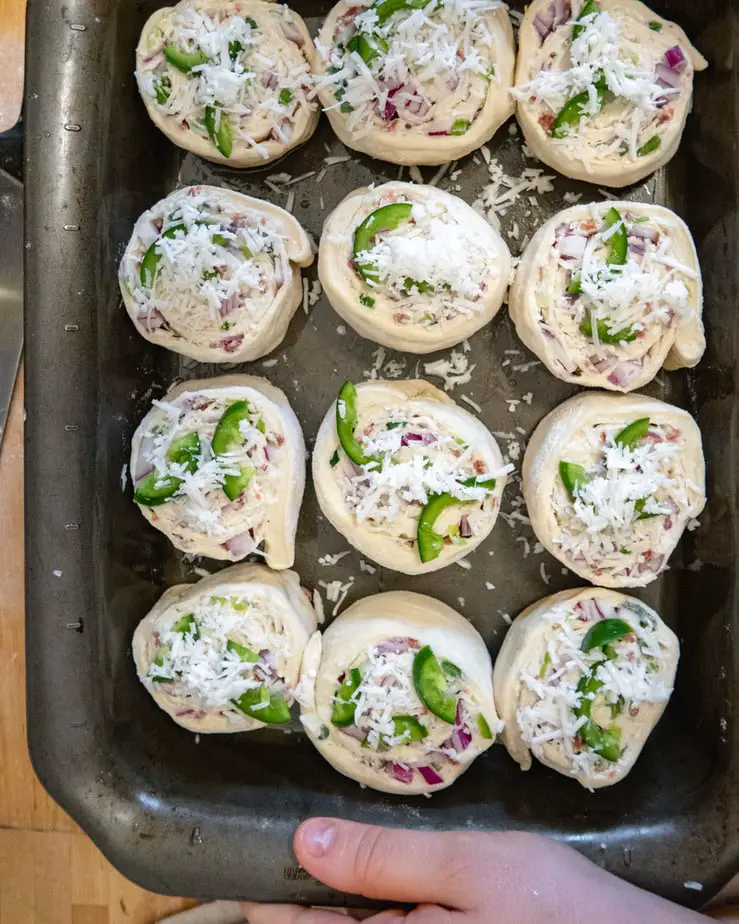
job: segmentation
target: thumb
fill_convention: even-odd
[[[435,903],[461,910],[471,910],[475,905],[475,885],[479,886],[481,872],[480,863],[484,853],[480,834],[461,832],[437,833],[384,828],[329,818],[313,818],[303,823],[295,834],[294,849],[299,862],[309,873],[336,890],[394,902]]]

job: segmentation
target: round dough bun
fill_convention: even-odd
[[[499,233],[464,201],[434,187],[392,181],[377,187],[356,189],[341,202],[325,222],[319,250],[318,276],[334,310],[362,336],[395,350],[423,354],[456,345],[483,327],[496,315],[504,299],[511,272],[511,254]],[[380,258],[389,257],[388,280],[371,286],[354,268],[354,244],[356,229],[378,208],[405,202],[413,206],[412,223],[404,222],[396,231],[380,236]],[[420,281],[433,285],[433,293],[403,292],[403,282],[413,271]]]
[[[700,431],[692,417],[682,409],[643,395],[615,395],[601,391],[575,395],[546,416],[535,429],[526,448],[522,468],[523,492],[534,533],[549,552],[575,573],[592,583],[608,587],[641,587],[653,582],[664,569],[685,528],[700,514],[705,504],[705,468]],[[587,474],[584,491],[593,480],[603,488],[607,476],[612,485],[597,498],[578,502],[585,512],[576,518],[572,500],[562,480],[559,467],[561,462],[584,466]],[[650,425],[647,437],[639,440],[633,453],[614,443],[616,438],[629,424],[648,418]],[[604,476],[604,458],[612,459],[612,466]],[[656,499],[658,508],[651,513],[649,505]],[[614,526],[613,512],[620,522]],[[592,477],[596,465],[598,478]]]
[[[501,740],[523,771],[531,769],[532,755],[542,763],[592,789],[613,785],[628,775],[667,705],[674,683],[679,656],[679,641],[655,611],[639,600],[611,590],[596,587],[568,590],[546,597],[528,607],[512,622],[494,665],[494,695],[504,725]],[[595,668],[596,676],[602,672],[605,683],[591,706],[591,718],[601,727],[616,732],[622,755],[615,761],[605,760],[582,740],[582,730],[563,735],[563,712],[568,733],[577,721],[571,706],[580,678],[604,657],[602,647],[585,654],[580,649],[588,629],[603,618],[622,619],[635,631],[630,640],[611,644],[616,656],[603,668]],[[615,717],[604,698],[614,702]],[[553,676],[560,677],[556,685],[546,681]],[[622,695],[628,689],[632,695]]]
[[[520,338],[557,378],[574,384],[627,392],[641,388],[653,379],[662,367],[671,370],[697,365],[706,347],[702,316],[703,301],[701,273],[693,239],[687,226],[675,213],[661,206],[627,201],[608,201],[574,206],[557,213],[538,230],[523,253],[510,291],[509,312]],[[618,285],[622,279],[633,279],[633,286],[616,308],[633,306],[641,319],[646,311],[660,314],[643,323],[643,332],[634,339],[594,346],[593,337],[579,330],[578,306],[584,306],[584,319],[589,319],[589,306],[602,311],[600,299],[570,294],[566,290],[582,275],[583,257],[563,257],[561,247],[573,247],[573,253],[584,244],[583,238],[607,233],[606,215],[613,209],[617,210],[623,220],[631,249],[626,265],[612,279]],[[607,240],[595,248],[602,255],[588,261],[597,290],[599,266],[607,272]],[[666,259],[677,261],[687,272],[658,261],[667,245]],[[642,292],[646,283],[655,294],[654,300],[644,301]],[[678,297],[669,296],[664,288],[667,283],[681,290]]]
[[[268,202],[222,188],[209,186],[191,186],[175,191],[139,216],[119,267],[119,283],[125,307],[138,332],[148,341],[201,362],[238,363],[256,360],[274,350],[285,337],[290,321],[302,300],[301,268],[314,262],[309,239],[298,221],[288,212]],[[164,252],[152,276],[142,282],[142,262],[154,243],[161,239]],[[168,230],[179,227],[187,229],[171,238],[164,237]],[[244,248],[253,256],[247,257],[240,248]],[[223,243],[213,243],[214,236]]]
[[[312,743],[336,770],[363,785],[382,792],[411,795],[438,791],[451,785],[493,741],[501,726],[494,706],[491,661],[483,639],[465,618],[436,599],[415,593],[400,591],[369,596],[351,605],[322,634],[314,633],[305,651],[301,676],[301,720]],[[355,666],[361,668],[363,681],[389,666],[403,695],[396,690],[395,702],[407,700],[395,710],[410,709],[427,728],[429,742],[397,743],[380,752],[333,724],[332,715],[340,677]],[[409,673],[416,651],[429,645],[437,659],[449,660],[462,671],[464,686],[464,712],[461,725],[470,737],[469,746],[455,752],[452,761],[439,749],[456,729],[426,710],[414,689]],[[429,783],[416,767],[432,766],[441,781]],[[393,775],[393,764],[407,770],[406,782]],[[361,716],[372,728],[369,709]],[[384,645],[387,661],[376,649]],[[485,723],[489,738],[481,733]],[[381,699],[374,708],[383,709]],[[392,655],[401,652],[398,662]]]
[[[441,2],[431,11],[401,10],[379,25],[365,21],[375,13],[346,0],[341,0],[330,12],[317,37],[316,86],[334,132],[347,147],[391,163],[411,165],[437,165],[456,160],[484,145],[513,113],[515,105],[509,92],[513,79],[515,49],[512,26],[505,6],[481,13],[472,3],[456,5],[465,9],[455,26],[452,3]],[[367,66],[357,52],[341,51],[334,46],[337,38],[344,48],[358,32],[368,32],[397,50],[396,65],[385,63],[393,55],[378,54]],[[452,57],[458,64],[451,72],[441,66],[442,55],[461,42],[465,27],[472,52],[495,71],[490,75],[464,66],[464,57]],[[437,52],[430,61],[427,39],[433,33],[437,42]],[[356,20],[359,14],[363,17],[365,29]],[[343,90],[338,101],[334,93]],[[448,25],[443,25],[440,9]],[[403,25],[411,17],[412,25]]]
[[[187,381],[170,390],[146,415],[133,435],[130,468],[135,489],[156,469],[172,472],[172,462],[165,456],[173,440],[198,432],[201,444],[197,470],[193,473],[177,471],[184,479],[178,493],[156,506],[137,504],[146,519],[184,553],[237,562],[258,551],[263,542],[265,563],[273,569],[286,569],[293,565],[297,524],[305,483],[305,443],[300,425],[283,392],[261,377],[234,374],[210,379]],[[231,451],[234,461],[220,462],[214,458],[210,441],[225,410],[237,402],[247,402],[251,420],[242,448]],[[241,466],[255,470],[243,491],[234,501],[227,498],[222,481],[229,472],[237,474]]]
[[[158,705],[180,726],[197,733],[233,733],[265,727],[265,723],[235,708],[231,702],[245,691],[240,682],[243,675],[263,681],[267,678],[291,699],[298,682],[303,652],[316,626],[315,613],[300,585],[298,575],[291,571],[274,572],[260,564],[244,564],[227,568],[194,584],[178,585],[167,590],[134,631],[132,650],[139,678]],[[181,681],[171,683],[157,682],[151,678],[167,673],[182,660],[163,657],[161,665],[153,663],[163,652],[161,640],[177,621],[190,614],[195,617],[202,646],[183,659],[191,673],[183,672]],[[260,654],[256,678],[249,662],[235,671],[226,647],[229,638]],[[228,680],[219,684],[214,675],[213,654],[222,656],[216,660],[216,669],[223,674],[230,665]],[[202,676],[210,676],[211,683],[206,691]]]
[[[401,499],[396,489],[389,492],[398,508],[390,519],[359,518],[347,503],[347,492],[355,485],[360,497],[368,480],[374,488],[373,465],[357,466],[347,457],[339,442],[336,423],[337,403],[332,404],[322,422],[316,439],[312,463],[314,487],[321,510],[333,526],[361,553],[383,567],[406,574],[423,574],[441,569],[467,556],[490,534],[496,521],[508,470],[494,437],[478,419],[457,405],[443,392],[422,380],[391,381],[373,380],[356,385],[359,435],[375,422],[381,440],[396,437],[401,446],[381,454],[385,464],[391,465],[390,458],[399,452],[405,455],[403,462],[416,458],[420,466],[405,468],[404,494],[420,495],[415,505]],[[434,525],[435,532],[454,531],[454,541],[445,542],[438,556],[425,562],[421,560],[417,539],[418,522],[427,499],[440,492],[445,483],[460,477],[495,478],[495,487],[490,492],[476,487],[467,502],[445,508]],[[463,440],[471,452],[465,467],[452,477],[448,455],[450,438],[454,452],[456,438]],[[441,435],[442,440],[423,442],[415,436],[402,448],[405,433],[423,433],[427,431]],[[424,467],[423,458],[441,458],[442,469]],[[472,535],[464,539],[460,536],[462,519],[467,519]],[[384,434],[385,421],[390,419],[401,424]],[[427,478],[442,479],[438,489],[425,482]]]
[[[300,16],[285,5],[257,0],[182,0],[174,6],[157,9],[144,24],[136,51],[136,76],[141,96],[151,121],[175,144],[208,160],[236,168],[263,166],[310,139],[316,128],[321,114],[311,100],[312,73],[317,57],[308,29]],[[206,107],[215,93],[231,128],[232,149],[229,156],[210,137],[206,122]],[[204,54],[208,60],[204,68],[184,72],[166,59],[163,49],[174,46],[178,50]],[[188,35],[197,34],[197,42],[183,48],[179,38],[183,31]],[[170,83],[169,96],[160,103],[157,99],[163,80]],[[238,109],[257,103],[251,113],[239,116]]]
[[[632,117],[637,109],[626,100],[616,100],[610,93],[600,113],[586,118],[582,126],[565,138],[552,138],[551,121],[560,112],[539,99],[528,85],[542,70],[558,72],[570,69],[574,21],[579,16],[588,0],[572,0],[564,4],[550,0],[533,0],[527,8],[519,30],[519,45],[515,77],[516,115],[527,144],[541,161],[565,176],[595,184],[619,188],[636,183],[670,161],[679,147],[687,116],[692,106],[693,73],[708,67],[704,57],[693,47],[681,27],[659,16],[638,0],[598,0],[600,11],[614,18],[620,27],[619,52],[627,61],[637,55],[639,69],[659,74],[658,69],[665,64],[665,52],[679,45],[685,62],[666,76],[678,85],[676,95],[663,80],[659,87],[668,87],[662,102],[642,119],[638,139],[630,140]],[[636,153],[654,137],[660,137],[659,145],[640,154]],[[611,142],[622,137],[627,151],[623,154]],[[561,6],[564,15],[556,15]],[[649,23],[657,23],[657,31]]]

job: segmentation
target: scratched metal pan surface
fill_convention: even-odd
[[[156,891],[191,895],[342,904],[350,900],[312,881],[296,865],[290,845],[295,824],[313,812],[426,829],[527,829],[565,840],[614,873],[689,905],[700,905],[739,868],[738,616],[737,573],[737,265],[737,2],[654,2],[658,13],[679,20],[712,64],[696,81],[695,107],[679,154],[664,172],[627,191],[627,197],[665,202],[686,218],[696,238],[705,276],[708,354],[694,373],[661,374],[646,392],[689,408],[701,425],[708,464],[709,501],[700,530],[685,538],[664,576],[643,595],[680,635],[683,651],[674,698],[627,781],[593,794],[539,765],[523,775],[501,745],[491,749],[450,789],[429,799],[390,797],[363,789],[332,771],[297,728],[290,734],[266,730],[251,734],[195,737],[174,724],[154,703],[135,677],[130,651],[132,630],[166,587],[197,576],[164,536],[147,525],[120,484],[133,430],[153,399],[176,379],[209,376],[226,370],[184,361],[138,337],[124,311],[117,287],[116,267],[137,215],[179,184],[207,181],[284,204],[292,190],[295,214],[317,240],[327,213],[354,187],[397,177],[397,168],[360,155],[329,169],[318,184],[325,157],[346,154],[324,119],[312,140],[276,166],[245,173],[213,166],[172,146],[148,121],[133,80],[133,52],[141,26],[158,3],[127,0],[37,0],[29,8],[26,172],[28,700],[29,737],[34,766],[44,784],[126,876]],[[534,538],[524,521],[500,519],[488,540],[469,559],[471,571],[455,566],[425,577],[361,571],[354,551],[333,568],[319,565],[319,557],[348,547],[320,515],[309,483],[300,521],[296,567],[305,584],[354,578],[345,604],[379,591],[403,588],[429,593],[460,609],[482,633],[495,656],[511,615],[543,595],[579,583],[546,554],[534,554]],[[306,314],[298,313],[272,365],[246,364],[238,370],[265,374],[289,396],[311,445],[321,419],[343,379],[362,380],[377,363],[376,346],[346,330],[323,296]],[[492,430],[512,433],[522,449],[537,420],[576,390],[533,366],[504,311],[471,341],[472,380],[452,393],[469,395]],[[502,219],[504,234],[519,225],[520,239],[508,238],[512,249],[561,206],[568,191],[600,200],[597,189],[555,177],[551,193],[522,198]],[[453,191],[473,202],[489,178],[480,156],[461,160]],[[524,165],[519,138],[502,129],[489,147],[508,175],[517,177]],[[415,358],[388,351],[379,371],[415,375]],[[301,174],[315,174],[278,195],[264,181],[272,173]],[[328,2],[295,3],[315,33]],[[519,488],[514,482],[505,490],[504,514],[513,512]],[[703,883],[703,892],[684,888],[685,881]]]

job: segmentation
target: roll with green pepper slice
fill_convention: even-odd
[[[613,785],[625,777],[637,759],[672,692],[679,653],[678,639],[653,610],[623,593],[595,587],[570,590],[548,596],[531,605],[512,622],[499,653],[494,672],[494,692],[505,726],[503,739],[512,757],[526,770],[532,765],[532,757],[590,789]]]

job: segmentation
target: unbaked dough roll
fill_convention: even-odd
[[[301,225],[290,213],[268,202],[213,186],[190,186],[170,194],[140,216],[120,264],[119,281],[124,304],[139,333],[149,341],[202,362],[249,362],[265,355],[281,343],[302,296],[300,268],[314,262],[309,240]]]
[[[510,465],[505,465],[494,437],[478,419],[455,404],[446,394],[422,380],[394,381],[373,380],[355,386],[347,381],[323,420],[316,439],[312,463],[314,484],[320,508],[335,528],[360,552],[384,567],[407,574],[419,574],[438,570],[470,554],[493,529]]]
[[[369,596],[347,608],[323,633],[312,636],[304,655],[300,689],[301,720],[311,740],[323,756],[337,771],[375,790],[406,795],[433,792],[450,786],[478,755],[490,747],[501,728],[493,700],[491,660],[483,640],[466,619],[440,601],[424,595],[402,591]]]
[[[575,779],[591,790],[617,783],[628,774],[663,712],[672,692],[679,656],[679,641],[656,612],[635,598],[599,587],[569,590],[543,598],[522,612],[514,621],[505,638],[494,667],[494,697],[504,723],[503,742],[524,771],[530,769],[533,756],[547,766]]]
[[[606,587],[637,587],[653,582],[665,567],[684,530],[701,512],[705,504],[705,478],[701,434],[693,418],[684,410],[643,395],[617,395],[593,391],[570,398],[544,418],[535,430],[526,449],[522,468],[524,496],[534,532],[548,551],[581,577]]]
[[[370,5],[358,5],[348,0],[341,0],[331,11],[316,40],[317,56],[316,86],[334,131],[346,146],[394,164],[437,165],[459,158],[483,145],[512,114],[515,108],[508,90],[512,86],[515,53],[512,29],[505,4],[496,0],[436,0],[432,5],[404,0],[378,0]]]
[[[237,167],[259,166],[274,160],[308,139],[314,133],[320,114],[311,99],[315,50],[303,19],[285,5],[254,0],[182,0],[174,6],[157,9],[145,23],[136,52],[136,80],[151,121],[175,144],[211,161]]]
[[[300,585],[298,575],[291,571],[275,572],[263,565],[247,564],[230,567],[197,583],[176,586],[168,589],[134,632],[132,648],[138,676],[155,701],[174,721],[193,732],[204,733],[249,731],[269,725],[287,724],[298,680],[303,651],[316,626],[315,613]]]
[[[695,366],[702,356],[705,344],[702,316],[702,284],[699,264],[690,230],[676,214],[661,206],[631,202],[603,202],[571,207],[556,214],[538,230],[524,252],[510,293],[509,310],[520,337],[557,378],[576,384],[629,392],[650,382],[663,366],[669,369]]]
[[[517,116],[527,143],[539,159],[566,176],[602,185],[620,187],[635,183],[667,163],[677,151],[692,101],[693,73],[707,68],[707,62],[677,25],[664,19],[637,0],[535,0],[528,6],[520,28],[516,78]]]
[[[319,252],[319,278],[334,309],[364,337],[394,349],[424,354],[460,343],[491,320],[502,304],[511,272],[510,252],[499,233],[463,200],[433,187],[392,181],[375,188],[355,190],[341,202],[325,222]]]
[[[283,569],[293,565],[297,522],[305,482],[305,445],[300,425],[284,394],[265,379],[246,375],[233,375],[210,379],[184,382],[155,402],[133,436],[130,467],[135,501],[148,522],[168,536],[176,548],[190,554],[237,562],[254,553],[263,555],[270,568]]]

